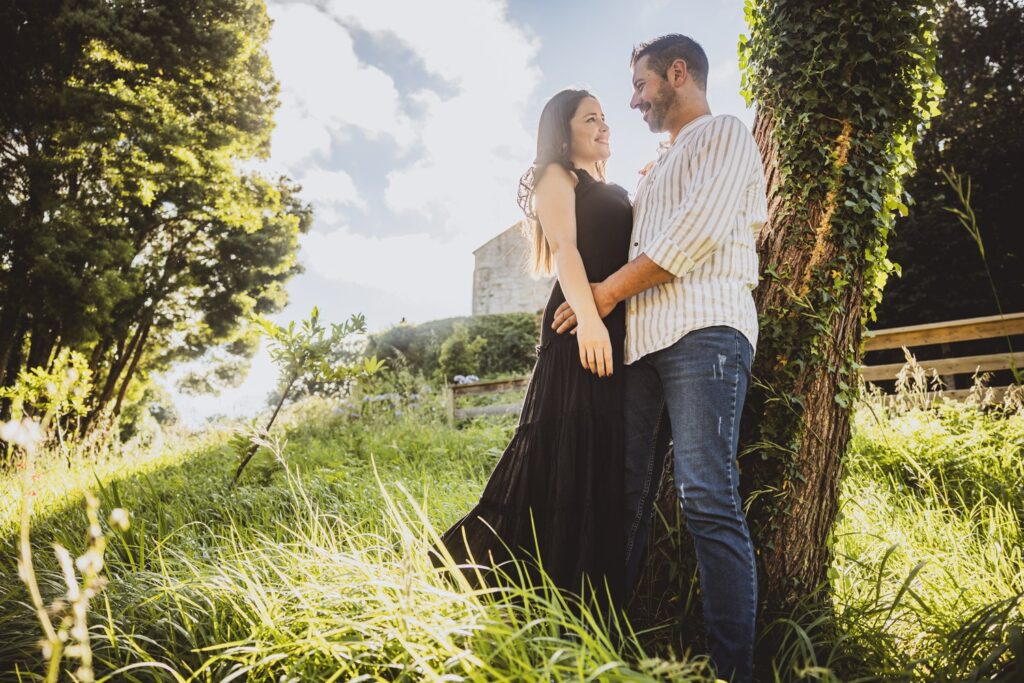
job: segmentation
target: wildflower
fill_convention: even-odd
[[[90,549],[76,559],[75,564],[77,568],[83,575],[98,574],[102,568],[103,564],[103,559],[102,554],[98,552],[94,549]]]
[[[119,531],[123,532],[127,531],[130,525],[130,521],[128,513],[124,508],[115,508],[110,513],[108,517],[108,521],[111,527]]]
[[[21,421],[13,420],[9,421],[0,425],[0,439],[16,445],[26,450],[33,450],[42,439],[42,431],[38,422],[24,417]]]

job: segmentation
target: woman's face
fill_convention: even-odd
[[[605,118],[599,102],[594,97],[585,97],[579,104],[573,117],[570,121],[571,147],[571,156],[576,165],[587,165],[595,162],[607,160],[610,156],[610,148],[609,144],[610,130],[605,122]]]

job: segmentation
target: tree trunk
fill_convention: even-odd
[[[26,367],[31,368],[41,367],[48,369],[51,360],[57,337],[53,330],[46,328],[45,323],[39,321],[32,329],[30,340],[30,349],[27,358]]]
[[[16,302],[7,302],[0,313],[0,387],[6,386],[5,382],[8,378],[8,362],[10,361],[12,352],[15,346],[22,343],[22,339],[19,333],[21,312],[21,305]]]
[[[145,326],[144,330],[135,347],[130,365],[128,367],[121,384],[113,410],[114,417],[120,415],[122,404],[129,385],[132,380],[140,359],[144,352],[146,343],[152,324],[151,319]]]
[[[779,277],[764,277],[754,294],[759,313],[785,323],[786,337],[767,335],[759,346],[753,369],[755,380],[744,416],[744,442],[759,450],[757,428],[774,409],[800,416],[793,451],[784,468],[768,459],[746,458],[744,477],[748,490],[782,491],[787,504],[778,506],[778,498],[762,498],[765,504],[752,506],[752,530],[760,557],[760,590],[769,618],[790,612],[802,598],[824,586],[830,559],[827,541],[838,507],[838,487],[841,461],[849,435],[850,407],[835,399],[842,386],[856,385],[848,358],[861,347],[863,286],[862,279],[845,288],[821,331],[815,327],[819,321],[805,314],[797,300],[807,296],[815,281],[822,279],[821,268],[831,264],[848,247],[835,241],[830,225],[837,201],[836,190],[811,198],[812,205],[804,207],[808,223],[794,222],[780,192],[780,175],[771,114],[762,107],[756,117],[754,132],[764,162],[769,202],[769,219],[757,242],[762,271],[778,273]],[[834,141],[833,188],[838,188],[849,154],[852,129],[849,121],[838,121]],[[818,350],[815,366],[794,374],[783,373],[793,344],[803,339]]]
[[[144,331],[148,332],[148,322],[144,321],[139,324],[132,336],[131,340],[126,343],[124,339],[119,340],[117,346],[117,353],[104,381],[102,390],[97,394],[95,390],[99,383],[94,384],[93,398],[89,412],[82,423],[81,430],[84,434],[91,429],[99,415],[103,413],[113,396],[114,390],[121,375],[126,365],[134,355],[138,342]]]
[[[141,321],[130,339],[126,344],[124,340],[119,341],[117,353],[105,380],[103,388],[95,402],[95,408],[100,409],[110,401],[118,382],[125,367],[133,356],[136,350],[139,341],[143,334],[148,331],[148,321]]]
[[[5,373],[8,385],[13,384],[23,366],[24,356],[25,329],[21,326],[22,323],[15,327],[13,340],[8,354]],[[6,420],[10,418],[11,408],[11,401],[3,398],[0,402],[0,420]]]
[[[103,358],[106,354],[112,344],[112,338],[108,336],[98,341],[93,348],[89,362],[89,369],[93,372],[94,381],[98,376],[99,368]]]

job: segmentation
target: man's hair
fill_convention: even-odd
[[[649,67],[664,78],[670,65],[678,59],[682,59],[686,64],[689,72],[699,87],[706,92],[709,65],[707,57],[702,47],[694,40],[684,35],[678,34],[668,34],[640,44],[634,47],[630,62],[631,67],[644,56],[648,57]]]

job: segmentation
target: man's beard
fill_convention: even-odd
[[[661,82],[653,100],[651,102],[648,124],[652,132],[660,132],[664,130],[665,121],[671,109],[676,102],[677,94],[666,81]]]

